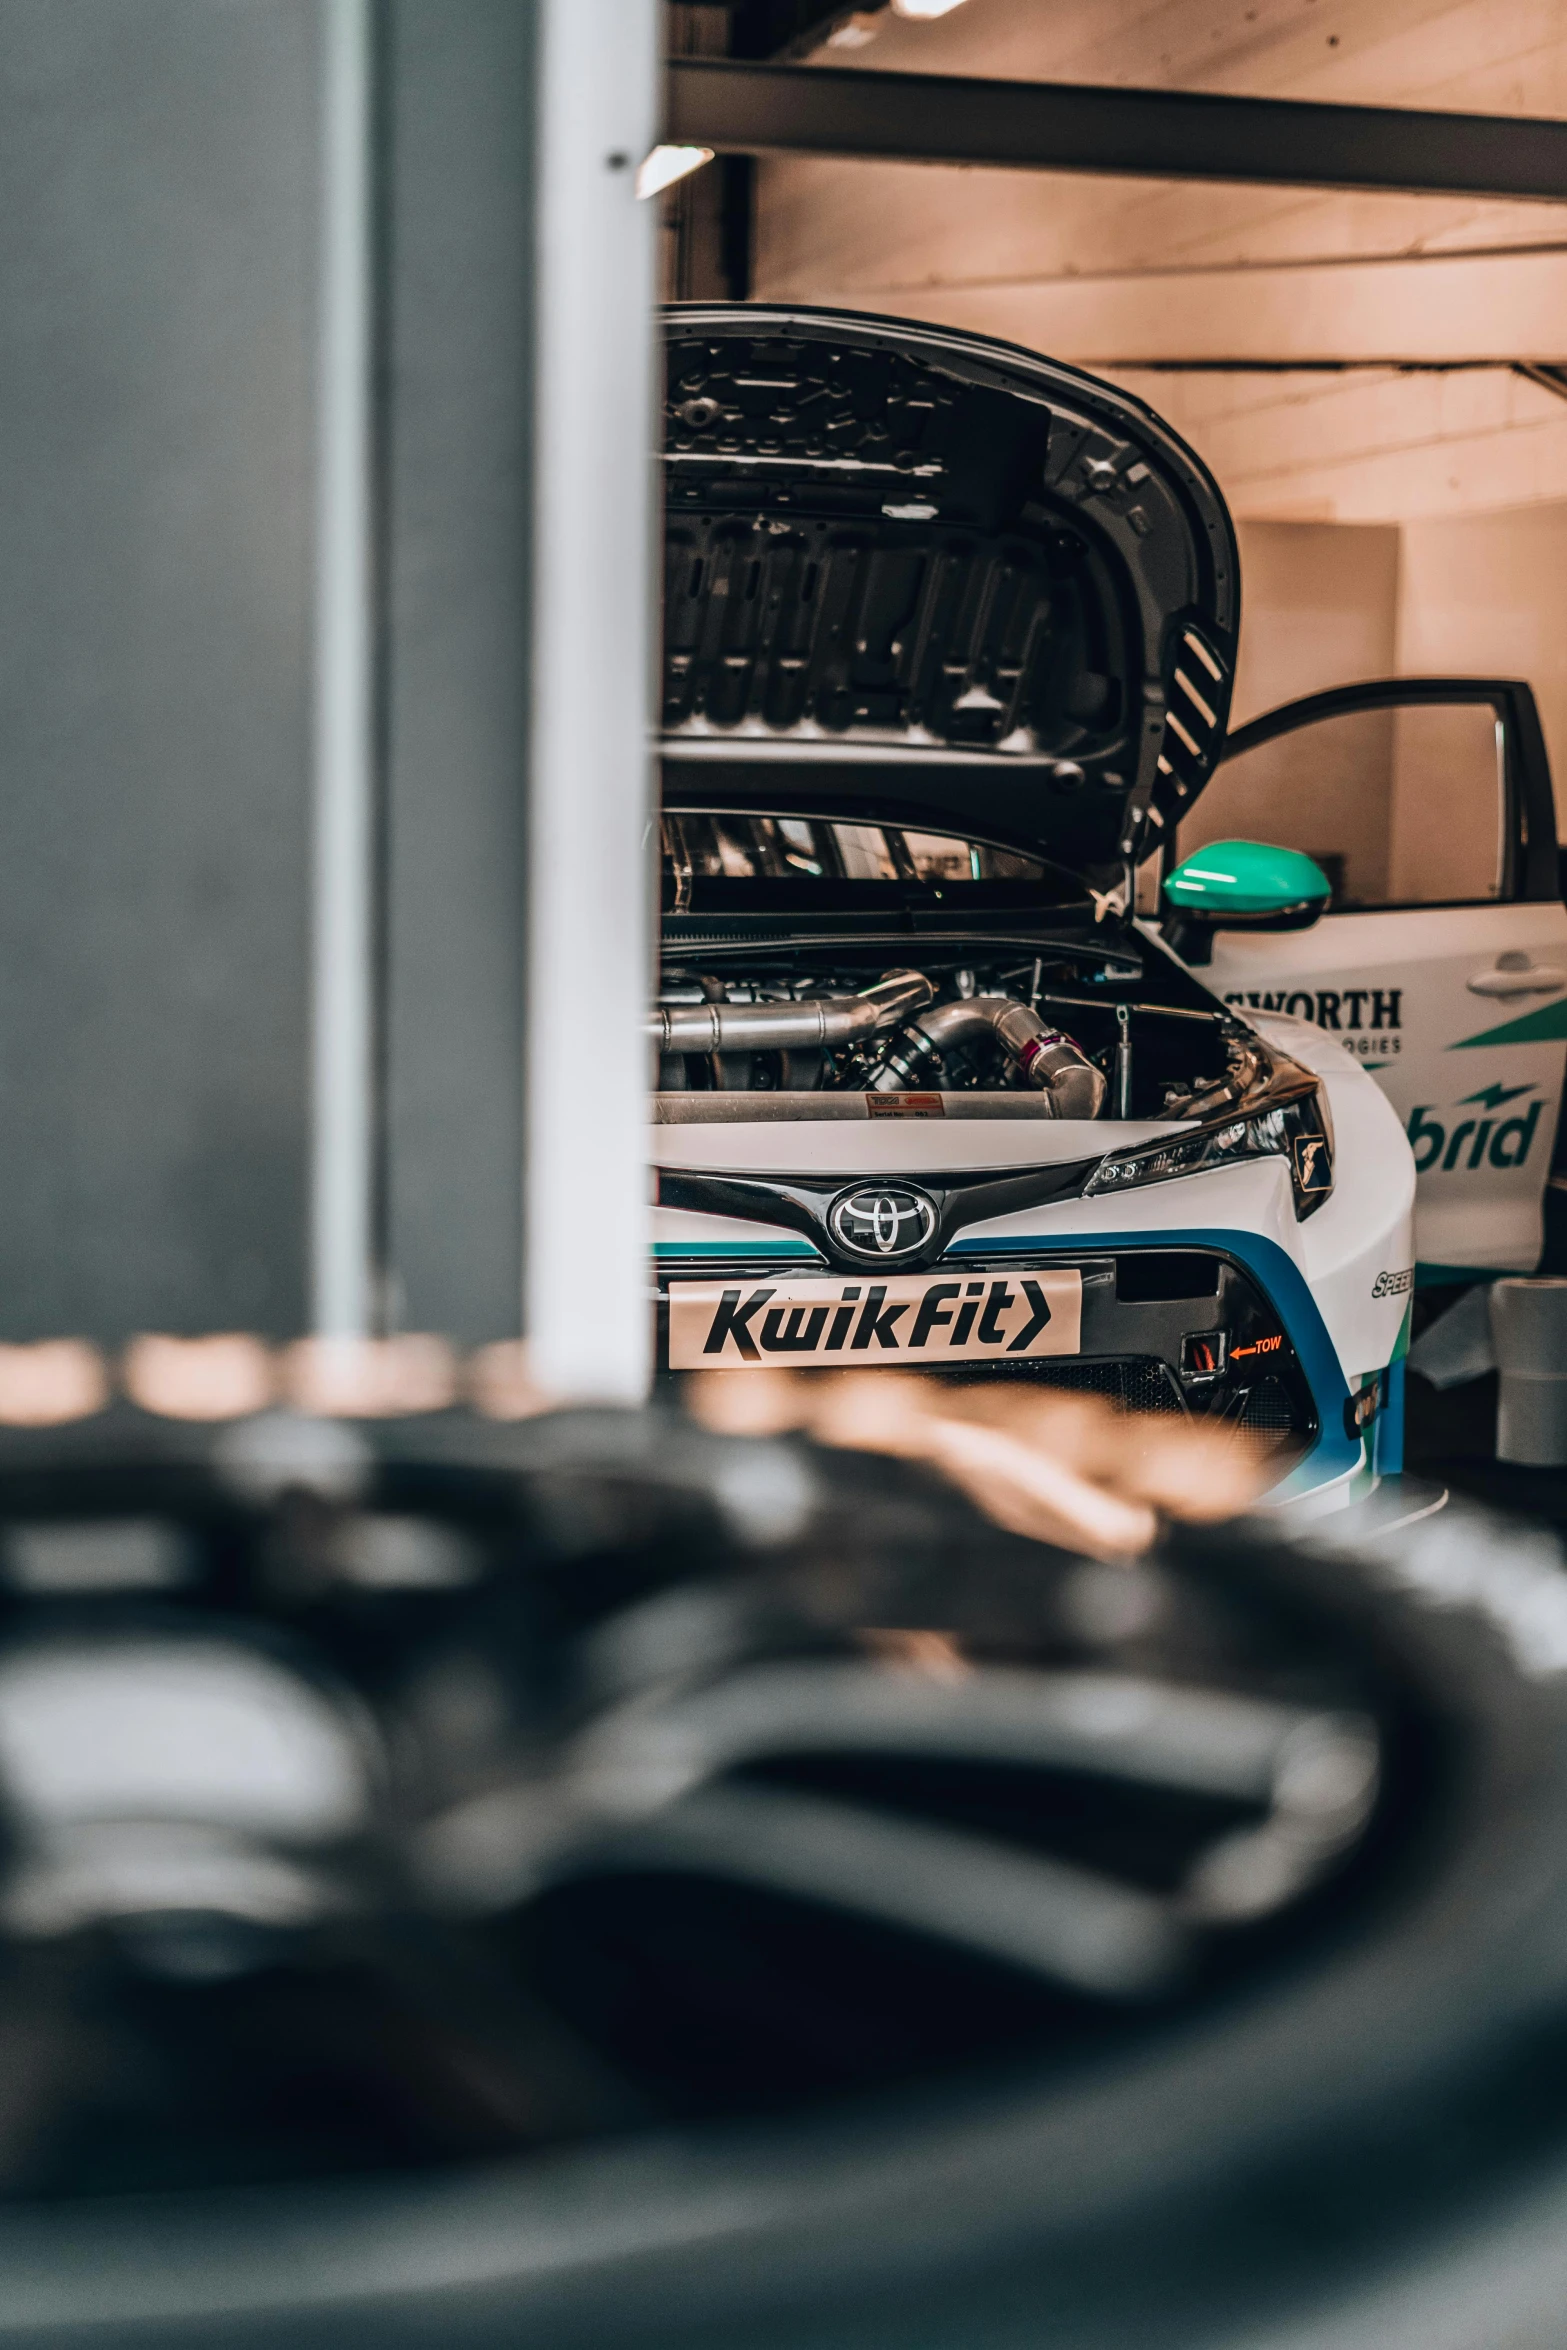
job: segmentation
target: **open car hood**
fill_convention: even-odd
[[[1196,456],[1143,404],[1112,386],[1014,347],[925,325],[811,309],[691,304],[668,313],[667,490],[663,746],[667,801],[681,806],[798,807],[942,826],[1040,850],[1057,863],[1102,881],[1147,851],[1200,792],[1223,746],[1239,616],[1238,562],[1232,523],[1216,484]]]

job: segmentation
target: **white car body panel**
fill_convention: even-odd
[[[1034,1118],[969,1120],[936,1118],[854,1121],[822,1120],[726,1121],[717,1125],[656,1126],[649,1143],[652,1162],[665,1167],[778,1173],[917,1174],[956,1169],[1044,1166],[1100,1157],[1110,1150],[1167,1139],[1182,1122],[1053,1121]]]
[[[1416,1245],[1421,1264],[1458,1270],[1533,1270],[1541,1254],[1543,1196],[1560,1105],[1567,1050],[1559,1036],[1476,1044],[1561,996],[1559,986],[1503,998],[1475,990],[1473,981],[1491,979],[1503,953],[1525,956],[1545,977],[1567,973],[1567,909],[1555,902],[1419,908],[1331,915],[1298,933],[1219,931],[1204,981],[1267,1032],[1261,1006],[1270,1000],[1317,1022],[1339,1023],[1342,1046],[1377,1077],[1401,1124],[1411,1133],[1418,1166]],[[1287,1048],[1309,1060],[1299,1042]]]

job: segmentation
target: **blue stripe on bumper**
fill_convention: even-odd
[[[946,1256],[1056,1253],[1076,1254],[1186,1247],[1217,1249],[1231,1256],[1254,1275],[1279,1312],[1313,1395],[1320,1431],[1316,1444],[1286,1482],[1287,1486],[1316,1485],[1361,1465],[1362,1443],[1345,1435],[1344,1409],[1350,1393],[1337,1354],[1305,1278],[1289,1255],[1267,1237],[1238,1230],[1208,1228],[1133,1232],[1053,1234],[1007,1240],[959,1239]]]

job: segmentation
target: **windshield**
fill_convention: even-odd
[[[980,892],[994,903],[1060,905],[1081,902],[1084,892],[1079,878],[1035,855],[966,836],[886,824],[728,811],[692,811],[666,814],[662,822],[665,908],[678,911],[710,899],[711,884],[816,884],[815,894],[841,898],[845,889],[879,885],[942,891],[953,885]]]

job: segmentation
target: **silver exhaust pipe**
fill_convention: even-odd
[[[930,1003],[936,991],[929,977],[914,971],[894,971],[857,995],[824,997],[791,1003],[737,1004],[722,1002],[657,1007],[649,1018],[648,1036],[661,1053],[710,1053],[839,1049],[904,1021],[909,1014]]]

